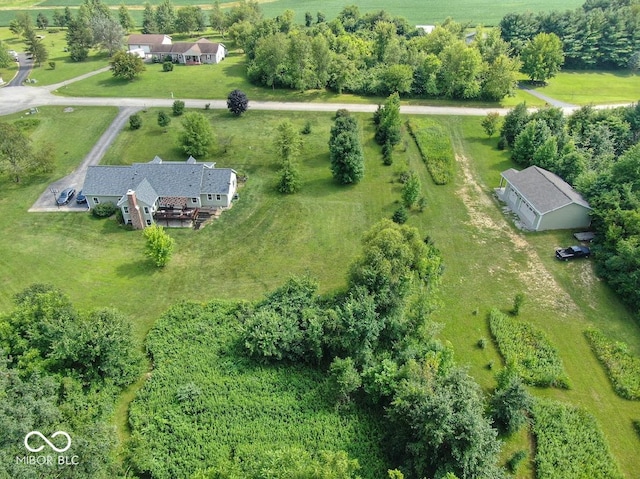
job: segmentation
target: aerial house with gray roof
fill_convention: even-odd
[[[215,163],[198,162],[192,157],[183,162],[165,161],[156,156],[150,163],[135,163],[129,166],[89,166],[82,190],[90,209],[102,203],[112,202],[120,208],[125,224],[130,224],[138,230],[157,222],[169,226],[197,226],[199,215],[210,216],[230,207],[237,191],[237,173],[231,168],[215,168]]]
[[[511,210],[517,214],[525,228],[535,231],[562,229],[587,228],[591,222],[590,213],[591,209],[587,201],[567,183],[555,174],[536,166],[532,166],[520,171],[513,169],[505,170],[501,175],[500,187],[496,191],[500,200],[504,201]]]

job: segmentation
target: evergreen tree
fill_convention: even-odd
[[[121,26],[125,33],[127,33],[131,31],[135,28],[135,24],[133,18],[132,18],[128,9],[125,4],[121,4],[118,10],[118,16],[119,22]]]
[[[364,157],[360,140],[357,121],[350,115],[337,117],[331,129],[331,134],[329,142],[329,147],[332,173],[334,178],[339,182],[343,184],[358,183],[364,176]]]
[[[144,5],[142,27],[142,33],[147,34],[156,33],[158,30],[152,5],[148,1]]]
[[[174,7],[171,0],[164,0],[155,8],[155,21],[158,32],[164,34],[172,34],[175,30],[176,15]]]

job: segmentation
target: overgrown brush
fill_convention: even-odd
[[[454,165],[454,155],[450,137],[448,132],[445,128],[433,121],[424,119],[413,119],[407,121],[407,128],[416,143],[422,158],[435,184],[442,185],[449,183],[453,179]]]
[[[616,393],[623,398],[631,400],[640,400],[640,358],[634,356],[630,353],[627,345],[622,342],[616,342],[607,337],[600,331],[596,329],[590,329],[584,332],[592,349],[601,363],[605,366],[608,376]]]
[[[533,433],[536,438],[536,454],[535,459],[537,479],[571,479],[578,478],[601,479],[622,479],[622,475],[614,460],[600,427],[593,416],[584,410],[555,401],[538,400],[533,409]]]
[[[542,331],[530,324],[504,314],[495,309],[490,312],[489,323],[491,333],[506,364],[512,365],[518,373],[527,384],[543,387],[569,388],[569,381],[557,350]]]

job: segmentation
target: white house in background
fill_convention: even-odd
[[[209,217],[217,212],[231,207],[237,190],[237,176],[235,170],[228,168],[215,168],[215,163],[197,162],[192,156],[183,162],[164,161],[156,156],[150,163],[135,163],[129,166],[116,166],[98,165],[89,167],[82,190],[90,210],[103,203],[110,202],[120,207],[125,224],[130,224],[138,230],[157,222],[166,221],[167,225],[196,226],[198,222],[198,215],[203,212]]]
[[[512,211],[516,213],[526,228],[535,231],[559,229],[587,228],[591,222],[590,213],[591,209],[587,201],[567,183],[555,174],[536,166],[532,166],[520,171],[513,169],[505,170],[501,175],[500,187],[496,191],[499,199],[505,202]]]
[[[133,34],[129,36],[128,43],[128,51],[141,50],[146,54],[150,54],[153,46],[156,45],[172,45],[172,40],[170,36],[162,34]]]
[[[434,25],[416,25],[416,29],[418,29],[423,30],[425,34],[429,34],[432,33],[436,26]]]
[[[226,57],[227,51],[225,45],[221,43],[215,43],[205,38],[201,38],[196,41],[186,42],[179,42],[173,43],[171,37],[167,35],[153,34],[134,34],[129,36],[128,43],[128,51],[141,57],[148,61],[157,61],[161,62],[168,61],[190,65],[213,64],[219,63]]]
[[[205,38],[201,38],[194,42],[177,42],[170,45],[158,44],[152,46],[151,55],[162,61],[170,60],[176,63],[191,65],[210,64],[216,64],[221,62],[226,56],[226,48],[224,44],[212,42]]]

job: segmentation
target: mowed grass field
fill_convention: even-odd
[[[365,180],[353,187],[337,186],[330,177],[327,145],[332,115],[319,113],[250,111],[239,119],[224,111],[203,111],[213,124],[219,145],[227,145],[227,154],[221,149],[207,157],[222,167],[232,167],[249,177],[234,207],[200,231],[173,229],[168,232],[177,242],[174,256],[166,269],[158,270],[144,257],[142,233],[123,229],[110,220],[95,220],[83,213],[26,213],[28,208],[46,186],[44,179],[24,185],[2,184],[0,203],[5,206],[1,224],[0,246],[3,250],[0,310],[10,309],[12,295],[33,282],[49,282],[65,290],[80,309],[115,306],[130,316],[137,338],[141,340],[157,318],[170,305],[182,299],[205,301],[214,298],[256,299],[294,274],[310,273],[319,279],[322,293],[343,288],[348,267],[360,250],[360,237],[378,219],[391,216],[401,195],[396,173],[408,167],[419,173],[427,203],[424,213],[412,213],[408,222],[433,239],[444,256],[445,270],[435,319],[445,325],[440,337],[453,343],[457,361],[466,366],[487,392],[495,386],[494,374],[501,364],[495,348],[477,349],[478,338],[489,338],[486,315],[492,307],[509,310],[518,291],[527,296],[520,317],[544,330],[559,351],[573,387],[568,391],[532,389],[535,395],[559,399],[583,407],[596,416],[623,471],[629,479],[637,474],[639,440],[630,423],[640,417],[640,404],[618,398],[581,332],[593,324],[612,338],[626,340],[635,354],[640,354],[640,329],[632,316],[594,275],[591,261],[561,263],[553,260],[554,247],[573,241],[569,231],[525,235],[506,220],[490,192],[499,183],[499,173],[512,165],[506,153],[495,150],[496,138],[487,139],[480,126],[480,118],[435,117],[450,132],[457,158],[455,181],[443,187],[433,185],[416,149],[406,133],[407,148],[399,147],[392,167],[383,166],[379,147],[373,141],[371,115],[357,115],[362,131],[366,161]],[[78,108],[71,114],[63,114],[60,107],[41,109],[41,123],[32,134],[37,143],[53,138],[67,138],[58,177],[69,171],[72,162],[78,162],[116,113],[114,109]],[[185,158],[175,146],[180,122],[176,117],[166,133],[156,124],[157,110],[142,112],[143,126],[139,131],[123,130],[106,156],[105,163],[120,164],[151,160],[155,154],[172,161]],[[286,197],[275,192],[277,169],[272,143],[274,127],[287,118],[299,129],[310,120],[313,132],[305,136],[300,165],[303,181],[301,193]],[[126,420],[126,406],[136,390],[132,388],[124,397],[115,417],[122,430]],[[505,456],[530,444],[523,433],[507,442]],[[534,478],[530,464],[519,477]],[[67,131],[84,131],[79,139]],[[80,130],[83,120],[92,130]]]
[[[625,103],[631,101],[636,102],[640,100],[640,73],[627,71],[574,71],[567,70],[559,72],[556,77],[552,78],[546,86],[535,89],[552,98],[573,104],[581,105],[594,104],[606,104]]]
[[[505,14],[512,12],[564,10],[577,8],[583,4],[583,0],[564,0],[557,2],[550,0],[513,0],[509,2],[494,2],[487,0],[453,0],[449,2],[443,2],[436,0],[404,0],[400,2],[390,2],[383,0],[355,0],[347,3],[339,0],[261,0],[260,5],[266,17],[275,17],[288,8],[296,12],[296,21],[303,22],[305,11],[315,16],[318,11],[322,11],[328,20],[335,18],[346,5],[357,5],[362,13],[385,10],[395,15],[405,17],[411,24],[430,24],[439,23],[450,17],[460,22],[469,22],[473,24],[496,25]],[[81,0],[46,0],[39,2],[24,0],[5,0],[0,7],[0,25],[7,25],[15,13],[12,9],[27,10],[34,7],[51,17],[55,8],[76,7],[82,4]],[[115,8],[124,3],[132,8],[133,17],[140,23],[143,2],[139,0],[104,0],[102,2]],[[186,0],[172,0],[175,7],[200,3],[204,10],[211,9],[211,3]],[[232,2],[220,1],[222,8],[231,6]],[[161,0],[151,0],[149,4],[158,5]]]

